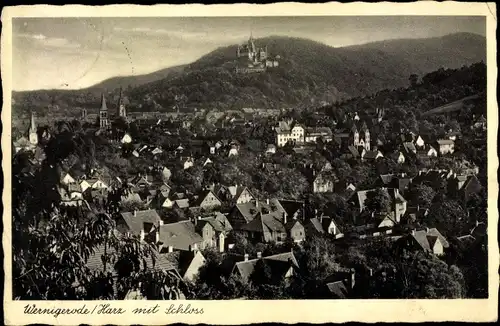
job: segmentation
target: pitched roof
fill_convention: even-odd
[[[175,204],[180,208],[188,208],[189,206],[189,199],[177,199],[179,200],[175,200]]]
[[[454,141],[449,139],[439,139],[441,140],[437,140],[437,143],[440,145],[449,145],[454,144]]]
[[[326,284],[326,287],[329,293],[335,298],[340,299],[344,299],[346,298],[348,293],[348,289],[346,285],[346,282],[342,280],[338,280],[340,281],[331,282]]]
[[[156,210],[141,210],[143,211],[125,212],[121,213],[122,218],[123,218],[131,232],[135,234],[139,234],[144,228],[144,223],[152,224],[157,227],[160,225],[161,219]]]
[[[427,251],[431,251],[437,239],[439,239],[443,246],[443,247],[447,248],[449,245],[446,239],[442,235],[436,228],[426,229],[418,231],[413,231],[412,236],[422,248]]]
[[[289,200],[279,200],[279,202],[287,214],[288,216],[293,217],[297,213],[298,217],[302,217],[303,215],[304,207],[305,203],[303,201]]]
[[[310,219],[309,218],[308,222],[312,227],[314,230],[320,233],[325,233],[325,231],[322,224],[320,219],[317,217],[315,217]]]
[[[159,239],[163,244],[163,246],[171,246],[176,249],[181,250],[191,250],[193,245],[201,243],[204,239],[195,231],[195,225],[190,221],[179,221],[179,222],[161,225],[159,229]]]
[[[405,142],[404,141],[403,146],[406,151],[406,152],[411,153],[416,153],[417,151],[416,147],[415,146],[412,142]]]
[[[210,217],[203,218],[197,223],[208,223],[213,227],[216,232],[229,232],[233,229],[231,225],[226,216],[219,212],[216,212],[214,216]]]
[[[365,155],[364,156],[365,159],[374,159],[379,155],[380,151],[376,150],[371,150],[373,151],[366,151]]]
[[[406,199],[396,190],[398,189],[386,188],[380,188],[382,192],[383,192],[389,196],[392,200],[396,200],[400,202],[406,202]],[[368,189],[370,190],[366,190],[358,191],[356,193],[358,206],[362,209],[364,209],[364,204],[367,198],[368,194],[368,193],[376,191],[378,189]]]
[[[283,279],[286,273],[291,266],[298,268],[298,264],[296,259],[292,252],[287,252],[260,258],[267,263],[271,270],[271,274],[277,279]],[[232,271],[237,270],[243,279],[248,280],[253,272],[257,263],[260,259],[257,258],[245,261],[236,262]]]
[[[394,174],[387,174],[383,175],[379,175],[380,179],[384,185],[389,185],[392,180],[394,176]]]
[[[355,158],[360,156],[358,149],[354,146],[350,145],[352,146],[348,146],[348,149],[349,151]]]
[[[237,203],[236,208],[245,219],[247,223],[253,220],[258,214],[264,210],[277,217],[279,216],[281,217],[286,212],[283,207],[278,200],[273,198],[269,200],[269,204],[266,202],[258,201],[258,206],[256,205],[256,201],[251,201],[246,203],[238,204]]]

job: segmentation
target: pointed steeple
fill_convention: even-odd
[[[107,111],[107,108],[106,101],[104,93],[102,93],[101,96],[101,106],[100,111]]]
[[[38,139],[37,128],[35,119],[35,115],[33,111],[32,110],[31,115],[29,131],[29,140],[31,144],[36,145],[38,144]]]
[[[109,124],[108,115],[108,111],[104,94],[104,92],[101,96],[101,106],[99,111],[98,122],[99,125],[101,129],[105,129],[108,128]]]
[[[119,96],[117,107],[117,116],[120,117],[126,117],[125,104],[124,106],[123,99],[123,94],[122,87],[120,87],[120,91]]]
[[[36,133],[37,128],[36,126],[35,115],[33,111],[32,110],[31,115],[29,131],[30,133],[34,132]]]

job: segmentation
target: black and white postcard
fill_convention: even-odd
[[[498,276],[496,142],[498,125],[496,97],[496,6],[491,3],[420,2],[416,3],[223,5],[91,6],[34,6],[6,7],[2,13],[2,83],[4,94],[2,125],[5,285],[5,324],[162,324],[174,322],[222,324],[261,322],[492,321],[497,319]]]

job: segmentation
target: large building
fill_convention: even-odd
[[[38,138],[37,129],[34,112],[31,112],[31,117],[29,131],[29,142],[33,145],[37,145],[38,143]]]
[[[110,125],[109,122],[108,111],[104,94],[102,94],[101,97],[101,106],[99,110],[99,114],[98,118],[99,128],[102,129],[108,129]]]
[[[263,72],[267,70],[267,68],[277,67],[280,63],[278,61],[280,57],[271,58],[267,49],[267,46],[258,48],[253,37],[252,34],[246,44],[240,45],[237,48],[237,58],[247,58],[248,60],[245,66],[236,67],[236,73],[242,73]]]
[[[126,117],[126,109],[124,103],[122,91],[122,88],[120,88],[120,92],[119,97],[117,108],[117,117],[127,118]]]
[[[305,129],[303,126],[297,123],[293,123],[293,121],[280,121],[279,126],[275,128],[276,136],[276,143],[278,147],[283,147],[289,141],[293,143],[304,143]]]

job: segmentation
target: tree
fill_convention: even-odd
[[[423,208],[429,208],[431,205],[436,193],[433,188],[424,184],[419,184],[412,188],[411,193],[411,198],[419,205]]]
[[[155,249],[135,236],[116,235],[116,227],[108,207],[83,206],[75,210],[80,214],[74,214],[73,210],[60,205],[60,197],[58,190],[60,162],[74,153],[75,148],[71,146],[57,153],[49,152],[55,147],[50,146],[47,150],[47,158],[33,175],[25,175],[22,168],[14,166],[13,185],[12,248],[13,256],[13,296],[19,299],[62,300],[123,299],[128,290],[140,283],[148,288],[142,287],[143,295],[152,298],[179,298],[182,282],[169,272],[154,272],[149,261],[154,262]],[[92,271],[87,264],[89,258],[101,245],[108,249],[100,258],[104,259],[104,265],[111,264],[118,273],[118,279],[114,279],[105,267],[103,271]],[[52,138],[53,144],[67,141],[66,134],[62,135],[57,134]],[[113,291],[115,284],[118,292]],[[22,188],[19,184],[28,185]]]
[[[373,212],[378,212],[382,213],[386,212],[390,212],[391,208],[391,199],[387,191],[380,188],[373,191],[367,193],[367,197],[365,203],[366,208]]]
[[[436,227],[446,237],[456,236],[457,235],[467,231],[467,215],[463,208],[455,201],[448,199],[444,200],[436,201],[429,210],[429,214],[424,219],[424,224],[430,227]]]

